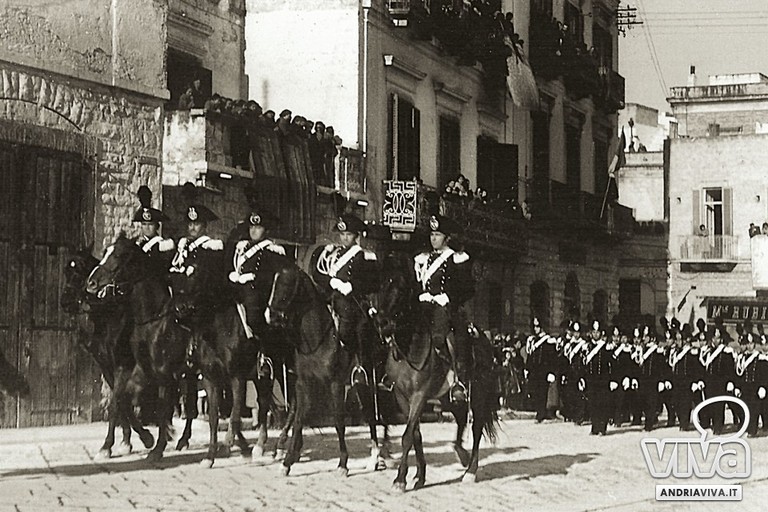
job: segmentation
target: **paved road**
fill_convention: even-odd
[[[200,421],[196,424],[192,450],[179,453],[168,451],[164,460],[154,465],[143,461],[141,452],[103,462],[94,461],[104,430],[104,424],[0,431],[0,512],[53,511],[249,511],[253,510],[320,511],[391,511],[600,510],[622,511],[673,510],[673,505],[655,502],[655,481],[649,476],[639,448],[644,433],[635,427],[611,431],[604,437],[588,436],[588,428],[557,422],[537,424],[530,419],[503,419],[497,445],[483,445],[480,475],[476,484],[461,484],[462,471],[449,446],[455,427],[450,423],[422,425],[428,462],[427,487],[418,491],[409,490],[403,495],[390,490],[395,471],[371,472],[366,470],[367,443],[363,428],[350,429],[350,476],[342,480],[335,473],[336,441],[332,428],[307,433],[303,458],[287,478],[278,476],[278,465],[265,458],[248,461],[238,456],[217,460],[212,470],[201,467],[208,427]],[[749,439],[753,454],[753,475],[744,482],[744,502],[718,504],[719,508],[735,510],[763,510],[768,498],[768,438]],[[682,436],[675,428],[654,431],[655,436]],[[711,510],[704,502],[674,509]],[[402,427],[395,427],[398,436]]]

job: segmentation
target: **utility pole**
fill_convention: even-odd
[[[616,11],[616,16],[618,31],[624,36],[626,36],[627,31],[638,25],[642,25],[643,21],[637,19],[637,7],[621,7],[620,5]]]

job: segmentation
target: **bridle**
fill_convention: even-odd
[[[271,323],[273,319],[281,322],[287,324],[287,305],[285,309],[277,308],[274,303],[277,284],[281,272],[277,272],[273,277],[272,287],[265,314],[267,318],[268,323]],[[283,299],[283,304],[290,305],[294,300],[298,294],[300,283],[300,276],[297,276],[294,280],[291,292],[287,298]]]
[[[124,279],[118,282],[118,278],[131,263],[136,256],[136,253],[132,254],[129,253],[125,260],[116,265],[114,269],[110,273],[112,279],[99,289],[96,293],[97,298],[102,299],[109,297],[123,296],[128,294],[130,290],[127,286],[137,282],[145,277]],[[88,275],[86,283],[90,282],[93,277],[98,270],[104,267],[116,249],[114,244],[108,247],[103,258]]]

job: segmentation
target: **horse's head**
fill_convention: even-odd
[[[225,278],[223,274],[224,264],[223,257],[220,251],[198,250],[188,256],[184,264],[184,272],[171,272],[170,281],[173,292],[175,309],[180,316],[188,316],[208,298],[223,292],[222,285]]]
[[[289,312],[306,303],[313,295],[314,289],[307,285],[310,278],[296,266],[281,269],[275,274],[268,304],[266,321],[271,325],[282,327],[287,326]]]
[[[388,340],[392,339],[405,320],[405,314],[411,310],[414,289],[411,282],[410,273],[407,267],[407,263],[398,265],[388,264],[386,260],[382,274],[379,288],[374,297],[374,310],[372,316],[376,327],[382,340]]]
[[[91,253],[92,249],[92,244],[88,247],[80,250],[68,261],[63,273],[64,277],[63,290],[60,299],[60,304],[64,311],[73,315],[88,309],[86,299],[86,285],[87,277],[99,262]]]
[[[110,296],[126,294],[131,283],[135,283],[145,276],[147,267],[145,263],[147,256],[138,246],[121,233],[117,240],[106,249],[103,257],[88,275],[86,286],[86,291],[91,294],[95,294],[100,299]]]

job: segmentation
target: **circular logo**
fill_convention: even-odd
[[[147,209],[145,208],[142,214],[142,216],[143,220],[147,221],[151,221],[152,217],[151,212]]]
[[[430,219],[429,224],[430,222],[430,227],[433,231],[439,229],[439,222],[436,216],[431,216]]]
[[[345,231],[347,230],[347,226],[345,222],[344,221],[340,219],[337,224],[337,229],[340,231]]]
[[[251,225],[258,226],[256,225],[261,225],[262,220],[259,214],[252,214],[249,219],[251,224]]]
[[[188,213],[187,217],[188,215],[189,220],[194,221],[198,220],[198,213],[195,208],[196,207],[189,207]]]

